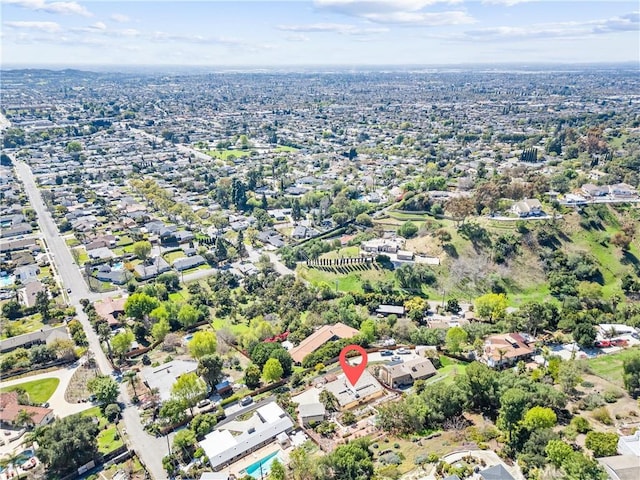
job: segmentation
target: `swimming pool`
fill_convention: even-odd
[[[112,266],[112,270],[122,270],[124,267],[124,263],[122,262],[118,262]]]
[[[260,479],[267,476],[270,472],[271,466],[274,460],[277,460],[282,463],[282,461],[279,455],[280,451],[279,450],[270,454],[258,461],[252,464],[246,468],[246,474],[247,474],[256,479]]]
[[[0,287],[7,287],[13,285],[15,281],[15,276],[11,275],[12,276],[6,275],[2,275],[4,276],[0,276]]]
[[[185,344],[191,341],[193,337],[193,334],[189,334],[183,337],[183,344]]]

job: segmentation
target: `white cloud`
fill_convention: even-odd
[[[474,23],[475,21],[466,11],[425,11],[426,8],[439,4],[459,4],[463,0],[314,0],[314,4],[317,8],[363,19],[380,24],[392,24],[408,26],[430,26],[453,25]]]
[[[509,7],[513,6],[518,4],[531,2],[536,0],[482,0],[482,4],[486,4],[503,5]]]
[[[93,16],[85,7],[74,1],[54,2],[48,2],[45,0],[3,0],[5,3],[37,11],[42,11],[48,13],[69,15],[74,14],[88,17]]]
[[[475,19],[463,11],[445,11],[443,12],[401,12],[379,13],[371,13],[366,15],[365,18],[373,22],[385,24],[412,25],[421,26],[432,26],[455,25],[475,23]]]
[[[14,29],[27,30],[32,30],[50,33],[56,33],[62,30],[59,24],[55,22],[43,21],[8,21],[3,23],[6,26]]]
[[[115,13],[110,16],[110,19],[116,22],[121,23],[127,23],[131,21],[130,17],[127,17],[129,16],[123,14]]]
[[[280,25],[277,27],[279,30],[286,31],[311,33],[318,32],[330,32],[351,35],[367,35],[387,32],[388,28],[368,27],[360,27],[348,24],[330,23],[314,23],[316,24],[294,25]]]
[[[583,38],[589,36],[632,31],[637,32],[640,28],[640,12],[632,12],[621,16],[605,19],[577,22],[560,22],[535,24],[523,27],[499,26],[466,31],[461,35],[448,37],[452,39],[478,41],[511,41],[532,39],[573,38]]]
[[[300,33],[293,33],[295,34],[288,35],[284,38],[287,40],[291,42],[307,42],[311,40],[310,37]]]

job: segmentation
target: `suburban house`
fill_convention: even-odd
[[[351,338],[360,333],[357,329],[348,326],[342,323],[338,323],[334,325],[327,325],[323,326],[300,342],[300,344],[292,349],[290,353],[295,363],[302,363],[303,359],[309,354],[314,352],[329,341],[333,341],[345,338]]]
[[[97,313],[101,318],[105,319],[111,328],[113,328],[120,325],[119,317],[123,315],[125,311],[124,306],[127,298],[119,298],[115,299],[110,297],[104,300],[94,303],[94,307]]]
[[[516,480],[502,464],[498,464],[487,468],[479,472],[478,473],[479,479],[484,480]]]
[[[493,368],[502,368],[514,365],[521,360],[525,361],[530,359],[533,355],[534,351],[520,334],[514,333],[489,336],[485,341],[483,353],[480,360]]]
[[[423,380],[435,375],[436,369],[428,358],[417,358],[405,362],[382,365],[379,370],[378,375],[379,379],[386,385],[391,388],[398,388],[412,385],[417,380]]]
[[[312,423],[317,423],[322,422],[325,418],[326,414],[326,410],[323,404],[319,403],[312,403],[308,404],[301,404],[299,407],[299,419],[303,426],[308,426]]]
[[[143,280],[147,280],[155,277],[163,273],[167,272],[171,270],[171,268],[167,262],[161,257],[154,258],[149,263],[137,265],[134,270],[135,274],[139,279]]]
[[[525,199],[515,203],[512,207],[512,211],[520,217],[538,216],[543,214],[542,206],[539,200],[535,199]]]
[[[396,253],[400,250],[401,246],[399,242],[395,240],[385,239],[374,239],[362,242],[361,246],[361,250],[365,252],[373,254]]]
[[[0,424],[17,427],[16,421],[19,415],[22,410],[26,411],[30,416],[31,420],[35,426],[42,426],[54,421],[54,414],[52,409],[36,406],[20,405],[17,391],[8,392],[0,393]]]
[[[593,184],[584,184],[581,188],[582,192],[589,198],[597,197],[601,197],[605,196],[609,194],[609,188],[606,186],[598,186]]]
[[[284,410],[274,402],[270,402],[254,410],[252,416],[246,420],[233,420],[224,424],[205,436],[200,445],[205,452],[214,471],[218,471],[281,437],[294,429],[294,423]]]
[[[610,194],[619,197],[633,197],[637,196],[638,192],[635,188],[630,185],[623,183],[617,183],[619,184],[610,185],[609,190]]]
[[[365,369],[357,382],[353,387],[344,374],[337,376],[325,376],[329,381],[325,384],[324,389],[332,393],[337,399],[341,409],[347,410],[384,396],[384,389],[371,373]]]
[[[640,431],[636,431],[633,435],[624,436],[620,436],[617,448],[619,455],[607,457],[602,457],[597,459],[599,463],[603,466],[610,479],[617,480],[635,479],[640,478]]]
[[[184,257],[176,259],[172,264],[173,268],[179,271],[182,271],[199,266],[207,262],[201,255],[195,255],[190,257]]]
[[[14,271],[14,274],[18,280],[19,279],[21,283],[25,284],[29,282],[37,280],[37,276],[40,272],[40,268],[37,265],[33,264],[32,265],[28,265],[16,268]]]
[[[28,282],[23,290],[21,290],[22,295],[21,296],[23,302],[26,307],[33,307],[36,303],[36,297],[39,292],[47,292],[46,287],[38,280]]]
[[[380,316],[384,316],[395,315],[401,317],[405,315],[405,306],[386,305],[382,304],[376,309],[376,313]]]
[[[197,369],[198,363],[194,361],[177,360],[173,360],[156,367],[144,367],[141,371],[145,384],[151,389],[157,388],[161,402],[169,400],[171,393],[171,388],[178,378],[185,374],[195,372]]]
[[[8,338],[0,341],[0,353],[5,353],[20,347],[28,348],[33,345],[45,344],[49,345],[57,340],[69,340],[69,336],[65,326],[54,327],[44,326],[43,328],[35,332],[29,333]]]

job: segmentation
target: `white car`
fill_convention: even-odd
[[[408,349],[404,348],[400,348],[396,350],[396,353],[403,355],[406,355],[411,353],[412,352]]]

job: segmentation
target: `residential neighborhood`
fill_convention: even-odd
[[[160,74],[16,69],[3,70],[3,126],[0,291],[2,314],[0,349],[1,478],[36,478],[359,479],[636,478],[640,382],[639,151],[637,71],[586,68],[579,78],[570,71],[414,71]],[[341,350],[355,344],[368,353],[359,379],[352,384],[339,361]],[[64,457],[62,438],[79,438],[72,461]],[[352,367],[365,359],[357,354],[346,359]]]

